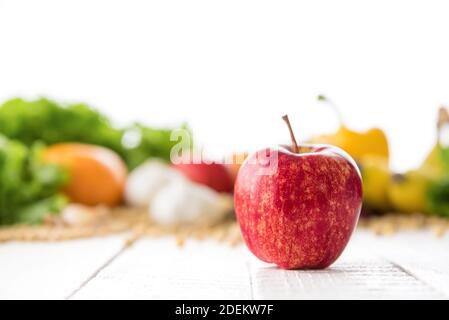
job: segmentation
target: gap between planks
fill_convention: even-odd
[[[210,240],[200,241],[188,240],[183,248],[177,247],[174,237],[163,237],[155,239],[141,239],[132,247],[121,254],[80,290],[70,298],[75,299],[213,299],[252,299],[249,270],[247,263],[247,252],[243,246],[233,247]]]
[[[254,300],[254,295],[253,280],[253,276],[251,270],[251,266],[249,261],[246,261],[245,265],[246,265],[247,270],[249,278],[250,294],[251,300]]]
[[[130,247],[130,245],[126,243],[122,246],[122,247],[103,264],[89,276],[86,280],[81,283],[81,285],[72,292],[66,297],[65,296],[65,300],[69,300],[74,296],[81,290],[91,281],[103,270],[107,267],[117,258],[126,250]]]
[[[343,298],[364,299],[380,299],[384,298],[401,299],[447,299],[449,290],[449,273],[445,273],[443,268],[449,257],[444,255],[449,239],[437,239],[415,233],[409,240],[404,233],[393,238],[385,237],[378,237],[372,234],[358,231],[340,260],[331,269],[314,271],[284,271],[260,262],[249,254],[243,246],[232,254],[233,249],[218,243],[188,241],[186,248],[177,248],[174,240],[139,239],[136,244],[138,248],[129,249],[126,244],[70,294],[66,299],[117,298],[133,298],[137,299],[158,298],[172,299],[177,297],[190,299],[205,298],[220,298],[221,294],[226,298],[245,297],[249,299],[338,299]],[[436,270],[429,270],[429,265],[420,263],[427,258],[431,262],[442,260],[435,265]],[[196,265],[191,260],[199,259],[205,271],[195,272]],[[214,271],[208,274],[206,266],[212,268],[224,268],[224,274]],[[435,251],[425,250],[426,246],[434,247],[438,245]],[[422,247],[417,247],[413,243],[422,241]],[[406,252],[404,246],[410,246],[413,250]],[[186,261],[189,267],[183,268]],[[178,266],[174,269],[170,264]],[[225,260],[219,257],[225,255]],[[219,259],[218,263],[213,259]]]
[[[116,235],[103,237],[57,242],[11,242],[0,245],[0,299],[63,299],[71,292],[92,275],[93,271],[97,269],[119,251],[122,247],[125,239],[124,235]]]
[[[385,258],[386,260],[398,269],[400,270],[411,277],[420,282],[425,286],[432,290],[438,295],[442,297],[447,299],[447,297],[444,292],[440,291],[439,289],[435,287],[431,284],[424,280],[420,278],[411,271],[397,263],[389,259]]]

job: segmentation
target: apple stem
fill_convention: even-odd
[[[300,149],[298,145],[289,120],[288,115],[285,115],[281,118],[284,120],[288,127],[292,143],[292,151],[295,153],[299,153]]]
[[[444,106],[440,106],[438,113],[437,128],[437,143],[440,144],[441,144],[442,137],[441,136],[443,127],[449,125],[449,114],[447,110]]]
[[[339,122],[340,126],[344,126],[344,123],[342,113],[341,113],[339,108],[338,107],[333,101],[329,100],[326,96],[322,95],[318,95],[317,99],[318,101],[327,103],[333,110],[336,115]]]

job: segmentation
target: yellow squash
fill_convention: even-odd
[[[429,213],[427,195],[432,179],[424,170],[411,170],[403,174],[397,174],[392,177],[388,192],[389,200],[394,209],[399,212],[408,213]]]
[[[449,123],[449,113],[444,107],[440,107],[438,116],[437,127],[437,141],[435,145],[420,167],[421,170],[425,170],[429,174],[435,177],[441,177],[449,174],[449,164],[445,161],[443,157],[444,149],[447,150],[448,146],[442,141],[448,139],[444,139],[443,135],[449,133],[443,129],[448,129]]]
[[[362,155],[357,162],[361,171],[363,183],[363,191],[364,203],[371,208],[383,211],[390,209],[390,203],[388,194],[388,190],[390,182],[391,173],[389,168],[388,161],[385,157],[376,155]]]

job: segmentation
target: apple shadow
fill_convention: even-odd
[[[328,274],[339,274],[348,273],[348,270],[344,270],[340,268],[336,267],[331,267],[333,266],[323,269],[312,269],[314,268],[306,269],[283,269],[279,267],[272,265],[274,266],[267,266],[261,267],[256,270],[256,275],[259,273],[266,273],[266,274],[274,272],[296,273],[300,273],[321,274],[325,273]]]

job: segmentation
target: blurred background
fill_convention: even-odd
[[[0,0],[0,101],[17,96],[32,98],[43,95],[65,102],[86,102],[109,115],[118,125],[140,120],[150,125],[163,126],[187,122],[194,132],[196,143],[203,145],[207,153],[212,157],[289,141],[289,135],[280,117],[285,113],[289,114],[297,135],[301,141],[315,134],[336,131],[339,122],[331,108],[316,101],[317,94],[324,94],[338,104],[347,126],[359,131],[378,126],[385,130],[390,140],[393,170],[404,170],[417,166],[434,145],[437,110],[441,104],[449,104],[449,52],[447,20],[449,5],[446,1],[324,1],[196,1],[110,1],[50,1]]]

